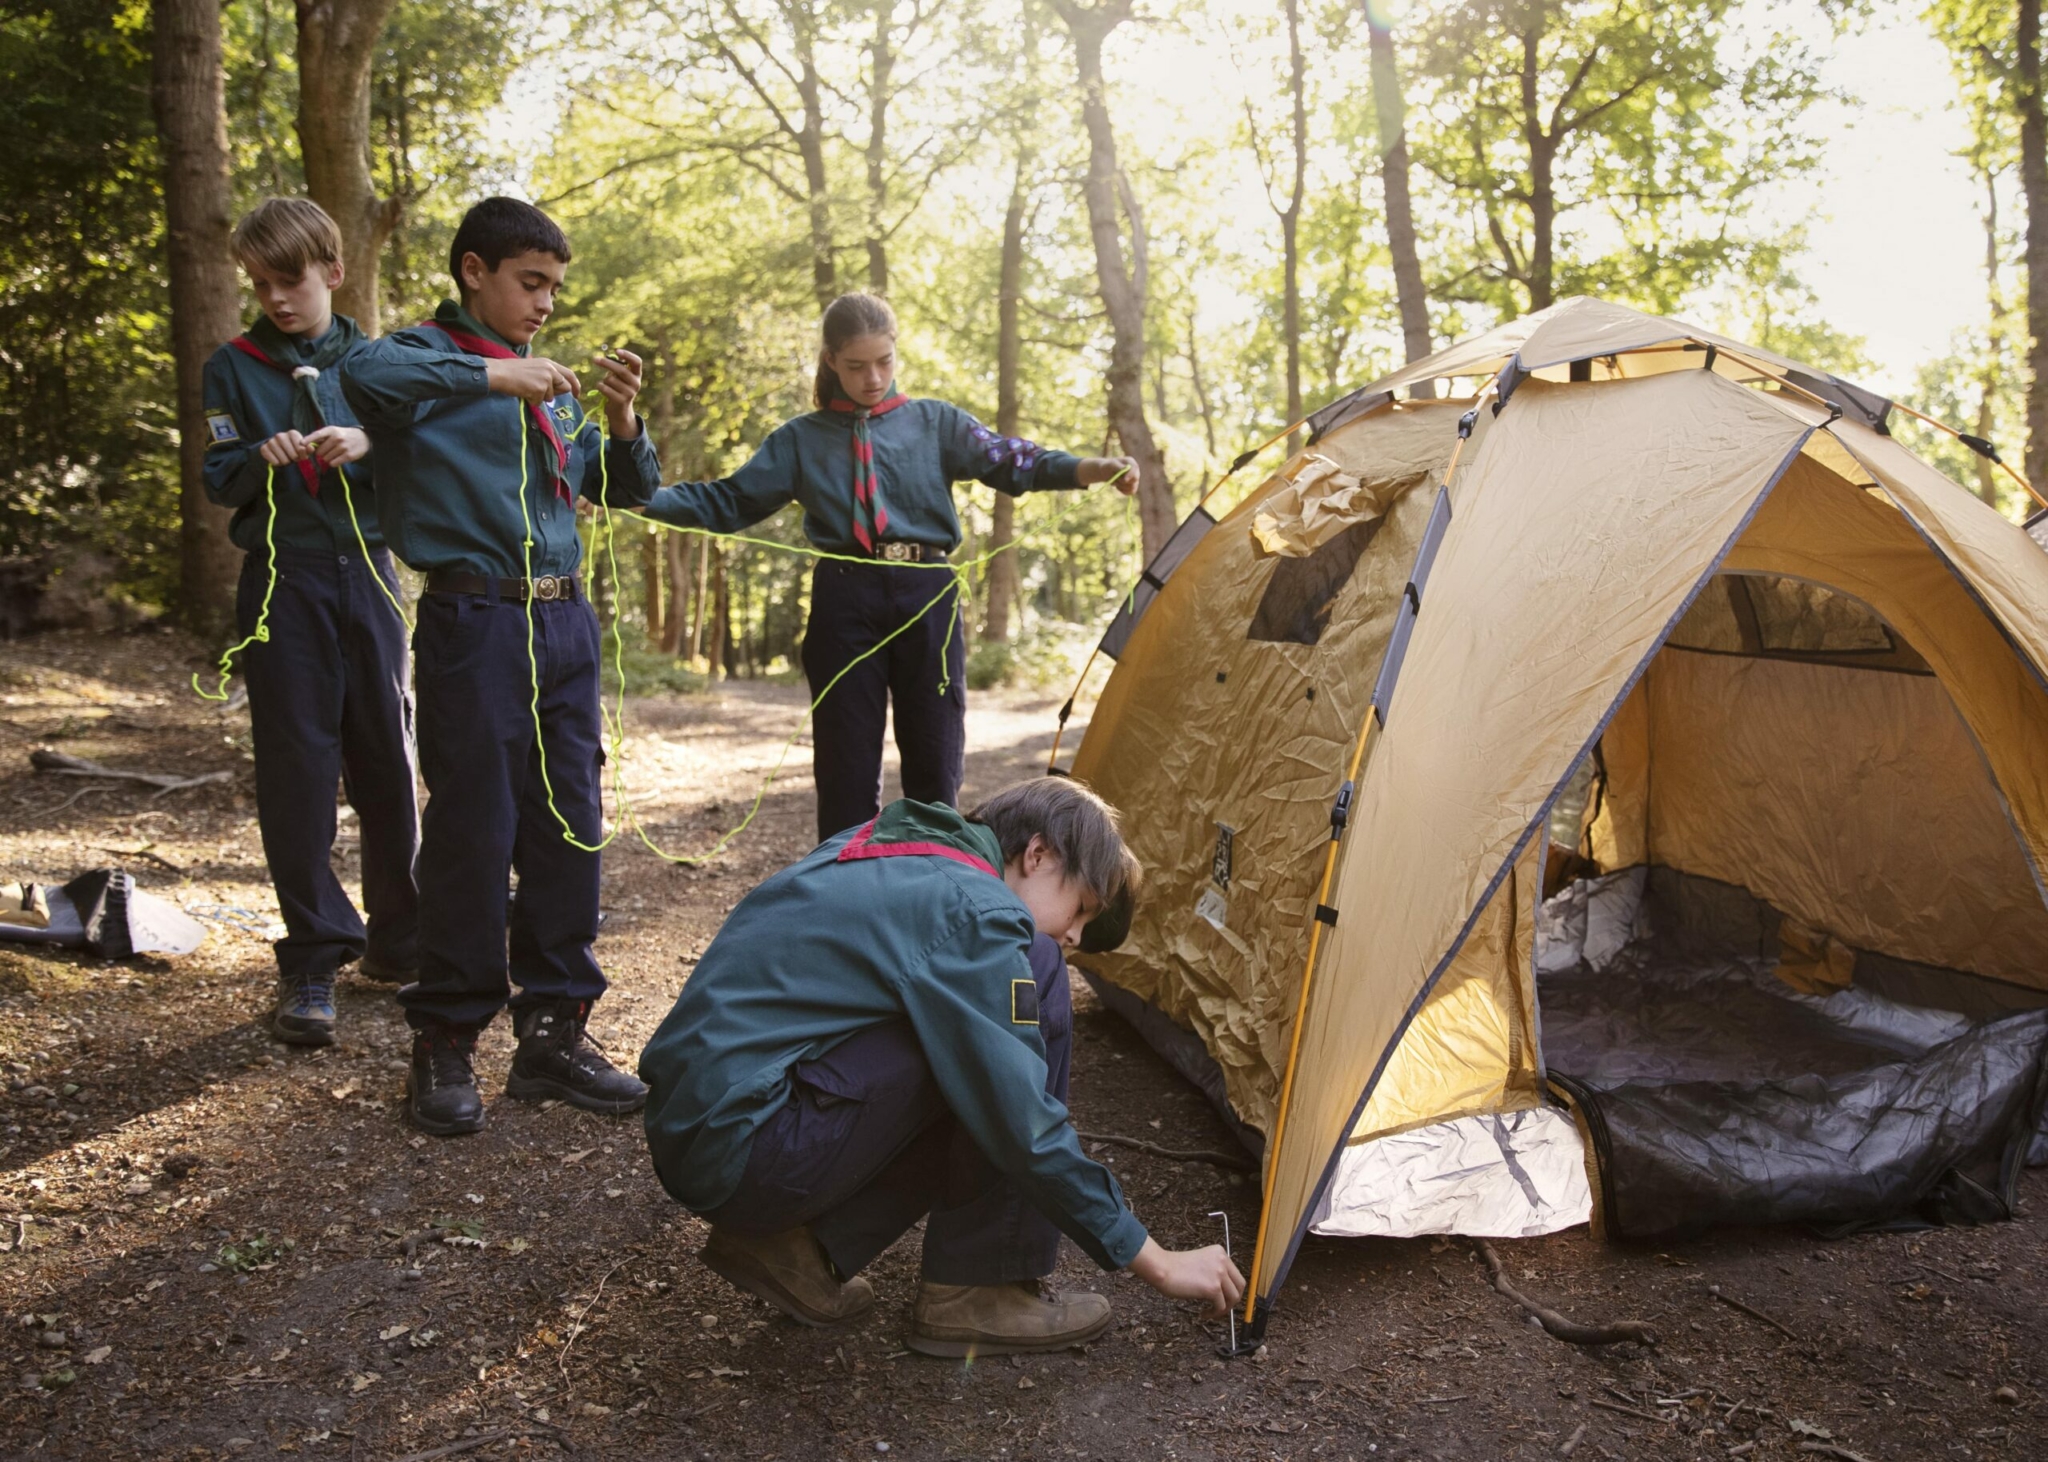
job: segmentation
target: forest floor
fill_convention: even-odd
[[[803,1330],[728,1287],[695,1261],[705,1227],[666,1199],[647,1164],[639,1124],[497,1099],[512,1041],[500,1020],[479,1051],[490,1125],[476,1138],[433,1142],[399,1116],[406,1033],[386,987],[343,981],[340,1046],[310,1053],[268,1039],[270,901],[253,812],[247,718],[200,702],[185,682],[208,658],[193,641],[153,629],[114,637],[51,635],[0,647],[0,872],[53,880],[115,862],[210,926],[195,956],[112,964],[69,953],[0,951],[0,1455],[81,1458],[401,1458],[952,1459],[1864,1458],[2048,1457],[2048,1177],[2029,1173],[2015,1223],[1823,1243],[1794,1230],[1726,1232],[1662,1250],[1598,1244],[1583,1230],[1498,1246],[1521,1289],[1582,1319],[1644,1318],[1663,1344],[1580,1351],[1550,1339],[1493,1292],[1464,1240],[1307,1242],[1256,1360],[1217,1360],[1222,1327],[1067,1252],[1061,1279],[1114,1297],[1116,1327],[1082,1352],[968,1364],[927,1360],[900,1345],[915,1282],[915,1245],[902,1243],[876,1266],[877,1307],[843,1331]],[[593,1030],[629,1066],[725,913],[750,884],[810,846],[811,790],[801,745],[752,830],[704,871],[670,868],[628,841],[606,856],[601,954],[614,983]],[[740,815],[803,707],[795,687],[729,684],[707,694],[640,699],[632,706],[633,776],[659,837],[696,847]],[[1079,1127],[1193,1149],[1229,1146],[1210,1110],[1117,1019],[1082,1002],[1072,1102]],[[1258,1212],[1255,1185],[1218,1168],[1103,1147],[1139,1213],[1170,1246],[1215,1241],[1228,1212],[1243,1263]],[[1039,694],[985,694],[970,712],[969,795],[1040,767],[1056,701]],[[236,772],[232,782],[166,794],[31,772],[27,754],[41,744],[126,769]]]

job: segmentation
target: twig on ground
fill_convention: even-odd
[[[1581,1324],[1524,1296],[1509,1281],[1498,1256],[1486,1239],[1474,1237],[1472,1241],[1487,1268],[1492,1285],[1497,1291],[1537,1319],[1545,1331],[1559,1340],[1578,1345],[1600,1345],[1629,1342],[1653,1346],[1658,1342],[1654,1329],[1646,1322],[1630,1320],[1594,1325]]]
[[[1814,1441],[1805,1441],[1800,1444],[1799,1449],[1801,1453],[1814,1454],[1836,1458],[1843,1462],[1870,1462],[1870,1459],[1848,1449],[1829,1443]]]
[[[541,1435],[558,1436],[557,1428],[530,1425],[516,1428],[496,1430],[396,1459],[395,1462],[432,1462],[436,1459],[457,1455],[505,1440]]]
[[[70,797],[52,807],[37,813],[38,817],[47,817],[66,810],[87,796],[103,794],[116,790],[115,786],[109,785],[89,785],[82,787]]]
[[[1590,1406],[1655,1422],[1666,1422],[1670,1419],[1641,1409],[1593,1397],[1588,1399]]]
[[[1207,1149],[1181,1150],[1171,1149],[1138,1139],[1117,1134],[1097,1134],[1076,1131],[1076,1136],[1084,1143],[1101,1143],[1128,1148],[1170,1161],[1183,1162],[1200,1162],[1227,1169],[1249,1172],[1256,1170],[1256,1165],[1248,1155]]]
[[[36,770],[61,775],[92,777],[140,782],[156,788],[159,796],[169,792],[211,783],[231,780],[235,774],[231,769],[190,776],[114,769],[84,758],[73,757],[49,748],[37,748],[30,753],[30,763]]]
[[[182,867],[155,853],[147,845],[133,849],[125,849],[93,845],[93,850],[107,853],[126,858],[141,858],[146,859],[172,872],[181,874],[185,872]]]
[[[1774,1328],[1797,1343],[1804,1343],[1801,1337],[1781,1322],[1764,1312],[1724,1293],[1717,1284],[1708,1286],[1708,1293],[1717,1300]]]
[[[1570,1458],[1578,1448],[1586,1433],[1588,1424],[1582,1421],[1561,1448],[1559,1455],[1564,1458]]]
[[[621,1260],[614,1263],[601,1279],[591,1298],[578,1313],[570,1326],[559,1361],[561,1373],[566,1381],[568,1374],[568,1360],[570,1351],[583,1328],[582,1323],[601,1295],[606,1282],[626,1261]]]

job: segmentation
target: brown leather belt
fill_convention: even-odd
[[[873,555],[876,559],[891,562],[928,563],[946,561],[949,550],[917,543],[894,541],[885,541],[876,545]]]
[[[579,583],[575,575],[544,576],[531,580],[520,578],[495,578],[457,571],[437,570],[427,575],[427,589],[429,593],[487,596],[495,590],[498,599],[524,604],[529,598],[540,602],[575,601],[581,597]]]

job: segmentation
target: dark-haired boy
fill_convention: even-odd
[[[261,836],[286,935],[275,946],[279,977],[270,1028],[284,1042],[319,1046],[334,1042],[333,982],[340,967],[357,960],[364,976],[393,982],[411,978],[417,961],[414,864],[418,834],[404,620],[397,608],[398,584],[376,515],[367,439],[340,393],[338,366],[366,342],[354,320],[332,314],[332,292],[344,279],[339,228],[309,200],[272,198],[240,220],[230,240],[262,310],[249,329],[217,350],[205,366],[203,396],[208,436],[203,478],[210,500],[235,510],[229,535],[246,554],[236,593],[240,634],[251,636],[261,615],[265,634],[244,650]],[[357,813],[367,928],[332,870],[338,782]]]
[[[873,1289],[856,1273],[924,1217],[923,1274],[907,1345],[928,1355],[967,1356],[1050,1350],[1087,1342],[1109,1325],[1109,1302],[1092,1292],[1045,1291],[1063,1230],[1105,1269],[1126,1269],[1170,1296],[1206,1300],[1216,1312],[1240,1299],[1244,1281],[1221,1248],[1167,1251],[1146,1235],[1109,1172],[1083,1154],[1065,1109],[1072,1026],[1063,954],[1101,910],[1129,897],[1138,875],[1106,803],[1071,780],[1044,778],[999,791],[966,816],[948,806],[897,800],[863,827],[837,835],[745,896],[709,947],[639,1063],[651,1091],[645,1122],[655,1169],[669,1193],[713,1225],[702,1257],[715,1271],[806,1325],[848,1321],[873,1304]]]
[[[398,992],[415,1034],[408,1080],[408,1118],[423,1131],[443,1136],[480,1130],[485,1117],[472,1062],[477,1034],[508,1001],[508,948],[517,1048],[505,1091],[518,1100],[559,1099],[593,1111],[620,1115],[641,1107],[645,1086],[612,1066],[584,1035],[591,1006],[607,987],[591,948],[598,927],[601,747],[598,623],[580,588],[576,496],[619,507],[643,504],[659,483],[658,461],[634,408],[642,363],[629,352],[597,357],[609,442],[581,407],[575,372],[528,349],[553,310],[571,250],[559,228],[537,207],[498,197],[472,207],[456,231],[448,261],[461,301],[443,301],[433,320],[378,340],[349,360],[342,386],[376,446],[380,508],[395,552],[427,578],[415,633],[421,765],[428,790],[420,860],[420,979]],[[508,910],[508,874],[519,880]]]

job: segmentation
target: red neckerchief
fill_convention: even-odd
[[[998,870],[981,858],[965,850],[934,841],[911,841],[876,843],[873,839],[878,819],[870,819],[842,849],[834,860],[841,862],[885,857],[917,855],[940,857],[965,864],[989,875],[1000,877]]]
[[[568,448],[558,434],[548,413],[540,404],[527,402],[526,409],[532,420],[554,451],[556,463],[554,477],[557,496],[565,503],[571,500],[567,482]],[[517,351],[493,341],[435,320],[427,320],[421,327],[437,329],[465,352],[490,359],[521,359]]]
[[[227,343],[240,352],[273,370],[290,377],[294,369],[273,359],[244,334],[233,338]],[[301,476],[308,494],[318,499],[320,466],[317,459],[302,459],[294,464]]]
[[[864,552],[872,553],[888,525],[888,516],[881,502],[874,469],[874,455],[870,424],[871,418],[888,412],[907,403],[908,398],[899,392],[893,392],[875,406],[865,408],[837,395],[827,404],[829,410],[854,416],[852,437],[854,510],[852,528],[854,538]]]

